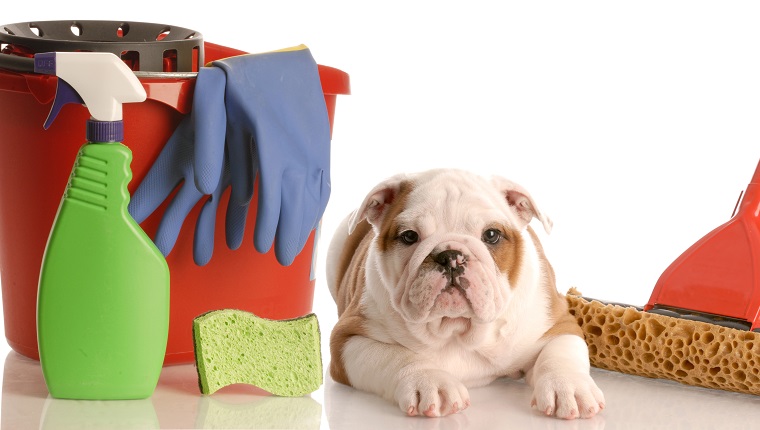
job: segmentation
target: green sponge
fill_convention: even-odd
[[[196,364],[201,392],[210,395],[219,389],[232,384],[243,383],[253,385],[279,396],[301,396],[315,391],[322,383],[322,365],[319,327],[316,315],[310,314],[301,318],[277,321],[261,318],[249,312],[231,309],[208,312],[194,319],[193,328]]]

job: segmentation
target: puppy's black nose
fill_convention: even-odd
[[[434,260],[440,265],[448,268],[451,267],[457,267],[463,263],[464,259],[462,252],[455,250],[447,250],[441,252],[434,256]]]

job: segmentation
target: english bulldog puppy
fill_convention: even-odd
[[[340,317],[331,334],[331,376],[335,381],[379,395],[395,402],[407,415],[442,416],[456,413],[470,406],[468,388],[485,385],[500,377],[523,378],[533,387],[532,405],[544,414],[567,419],[592,417],[604,407],[604,396],[590,376],[588,350],[580,328],[568,311],[566,300],[556,289],[553,270],[530,223],[536,217],[548,234],[553,225],[522,186],[498,176],[489,180],[465,171],[442,169],[413,174],[402,174],[387,179],[370,191],[358,209],[343,221],[328,249],[327,280]]]

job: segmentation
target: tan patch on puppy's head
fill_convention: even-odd
[[[486,245],[493,258],[493,259],[499,270],[507,276],[510,282],[511,288],[515,288],[520,272],[520,268],[523,262],[524,246],[523,240],[520,232],[513,228],[500,224],[493,224],[486,227],[483,234]],[[490,237],[489,230],[498,231],[500,237],[494,244],[488,243],[486,235]]]
[[[382,224],[385,219],[394,218],[403,208],[403,204],[412,188],[411,183],[411,176],[406,174],[400,174],[387,179],[372,189],[365,198],[361,205],[351,216],[349,220],[349,235],[358,226],[361,221],[366,219],[373,227],[376,233],[380,234]],[[393,216],[388,215],[392,210]]]
[[[397,216],[405,209],[409,195],[413,188],[413,184],[408,181],[400,183],[394,197],[382,216],[382,221],[378,228],[378,243],[379,249],[383,252],[387,252],[397,241],[398,233]]]
[[[552,220],[540,210],[533,198],[524,187],[510,180],[497,176],[493,176],[492,182],[506,200],[509,206],[517,216],[517,223],[515,227],[519,229],[523,229],[530,223],[533,218],[537,218],[542,224],[547,233],[551,232],[553,225]]]

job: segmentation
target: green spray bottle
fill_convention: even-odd
[[[45,127],[50,125],[63,104],[73,101],[86,104],[91,116],[87,123],[87,143],[80,149],[51,231],[43,259],[39,282],[37,315],[38,343],[43,374],[51,396],[58,398],[108,400],[113,399],[138,399],[150,397],[156,387],[163,363],[168,335],[169,313],[169,270],[165,259],[150,239],[128,213],[131,152],[123,143],[122,103],[144,101],[147,95],[133,72],[114,53],[56,52],[35,55],[35,72],[58,75],[56,99]]]

